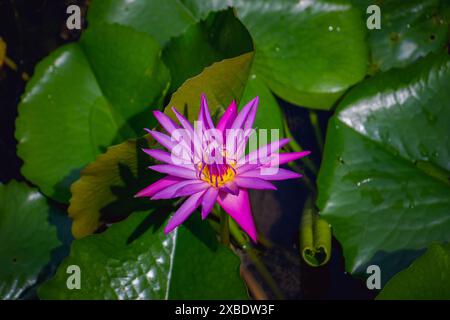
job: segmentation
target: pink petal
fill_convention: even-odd
[[[199,180],[184,180],[170,186],[164,189],[157,193],[151,198],[152,200],[167,199],[175,198],[184,196],[188,196],[206,189],[210,186],[203,181]]]
[[[235,178],[235,181],[240,188],[255,189],[264,189],[274,190],[278,189],[271,183],[265,180],[258,178],[252,178],[239,176]]]
[[[257,97],[253,100],[257,100],[254,102],[254,106],[251,108],[247,117],[244,124],[244,130],[253,128],[253,124],[256,117],[256,115],[258,108],[259,97]]]
[[[258,167],[264,166],[268,164],[270,164],[270,157],[267,157],[258,159],[254,160],[258,163],[253,164],[245,164],[238,166],[237,166],[236,170],[238,175],[242,175],[241,174],[250,170],[254,170],[260,168]]]
[[[189,157],[192,161],[192,150],[187,144],[183,137],[173,136],[169,137],[169,136],[160,132],[153,130],[145,129],[154,139],[168,150],[171,151],[176,151],[176,153],[181,155],[186,158]],[[148,153],[146,150],[143,151]]]
[[[226,110],[217,124],[216,128],[221,131],[225,134],[226,130],[227,129],[231,128],[231,126],[233,123],[237,115],[237,106],[234,100],[231,103]]]
[[[254,116],[255,118],[256,110],[258,105],[259,97],[256,97],[244,106],[237,116],[233,123],[231,127],[233,129],[246,129],[245,125],[249,124],[253,125]],[[249,121],[247,124],[247,120]]]
[[[170,232],[177,227],[182,223],[191,215],[193,211],[197,209],[201,202],[204,191],[192,195],[186,200],[174,214],[169,221],[164,230],[166,234]]]
[[[183,181],[181,178],[172,176],[166,176],[143,189],[136,194],[135,197],[150,197],[152,196],[161,190],[181,181]]]
[[[147,149],[143,148],[142,150],[147,154],[156,160],[170,164],[190,169],[195,170],[195,168],[191,161],[182,159],[175,156],[165,151],[158,149]]]
[[[251,170],[244,173],[240,174],[241,177],[258,178],[265,180],[282,180],[298,178],[302,177],[302,175],[292,171],[281,168],[278,168],[278,172],[276,174],[270,175],[262,175],[261,173],[261,169]]]
[[[186,179],[194,180],[197,179],[196,172],[193,170],[178,166],[167,164],[159,164],[161,165],[157,165],[149,166],[149,168],[156,171],[161,173],[165,173],[170,175]]]
[[[302,158],[310,154],[310,151],[301,151],[299,152],[276,153],[272,153],[269,157],[262,157],[256,158],[251,154],[252,159],[250,160],[257,163],[253,164],[244,164],[236,166],[236,171],[241,174],[250,170],[258,169],[259,167],[263,167],[267,168],[268,167],[279,166],[286,163],[297,160],[297,159]],[[275,161],[276,157],[278,157],[278,162]],[[250,161],[247,157],[246,161]]]
[[[156,160],[167,163],[172,164],[173,164],[173,161],[170,153],[167,152],[159,149],[148,149],[142,148],[142,152],[143,151],[150,156]]]
[[[222,188],[224,191],[233,195],[238,195],[240,190],[239,189],[238,185],[233,181],[229,181],[231,182],[226,183]]]
[[[197,157],[201,158],[201,146],[202,148],[201,140],[198,136],[194,131],[194,129],[191,123],[173,107],[172,108],[172,109],[176,116],[178,120],[185,130],[188,132],[190,141],[194,146],[194,150],[193,150]]]
[[[280,165],[293,161],[306,156],[310,154],[312,152],[308,151],[299,151],[301,152],[297,152],[283,153],[279,154],[279,158],[278,163]]]
[[[273,153],[280,149],[290,141],[290,138],[283,138],[283,139],[272,142],[263,146],[258,149],[253,151],[246,155],[244,159],[240,159],[236,167],[238,168],[243,165],[248,164],[256,164],[262,162]]]
[[[169,133],[171,136],[173,131],[180,128],[175,122],[166,115],[160,111],[157,110],[152,112],[160,124],[166,131],[168,133]]]
[[[191,123],[181,114],[178,111],[175,107],[172,107],[172,110],[175,114],[178,120],[183,127],[185,129],[189,131],[189,132],[193,132],[193,128]]]
[[[205,129],[209,129],[214,128],[214,126],[209,110],[207,100],[205,94],[202,94],[201,98],[201,102],[199,115],[198,120],[202,122],[205,128]]]
[[[173,141],[171,137],[167,135],[157,131],[153,130],[145,129],[156,141],[170,151],[177,145],[177,142]]]
[[[202,219],[206,219],[209,214],[211,211],[216,201],[219,191],[217,188],[211,187],[205,192],[205,194],[202,201],[202,209],[201,216],[202,214]]]
[[[255,225],[253,220],[248,193],[247,189],[241,189],[238,196],[223,192],[219,192],[217,200],[222,207],[251,238],[255,243],[257,240],[257,233]]]
[[[239,159],[243,160],[241,155],[245,154],[246,148],[247,143],[250,137],[254,134],[256,134],[256,130],[251,128],[247,128],[249,129],[246,129],[241,132],[237,132],[238,134],[236,135],[231,132],[226,131],[228,135],[232,135],[227,137],[229,140],[231,136],[231,138],[235,139],[233,143],[226,147],[228,148],[230,146],[235,149],[231,149],[232,151],[233,158]]]
[[[258,162],[254,164],[244,164],[240,166],[237,166],[237,173],[242,174],[247,171],[257,169],[260,167],[270,167],[276,165],[281,165],[298,159],[306,156],[310,154],[310,151],[300,151],[302,152],[280,153],[282,154],[274,153],[269,157],[263,157],[255,159],[256,158],[252,157],[252,162]],[[275,159],[278,155],[278,161],[276,164]]]

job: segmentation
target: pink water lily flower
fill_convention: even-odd
[[[167,134],[146,129],[155,140],[170,152],[159,149],[143,149],[147,154],[164,164],[153,165],[148,168],[168,175],[137,193],[136,197],[149,197],[153,200],[188,197],[170,219],[165,228],[165,233],[169,233],[182,223],[200,206],[203,220],[207,217],[216,202],[223,208],[250,237],[253,241],[257,242],[257,232],[252,215],[248,189],[277,189],[270,181],[300,178],[300,174],[277,167],[281,165],[308,155],[309,151],[281,153],[276,152],[290,141],[283,139],[264,144],[262,147],[246,152],[247,143],[255,132],[252,128],[258,106],[258,97],[254,98],[238,112],[234,100],[229,106],[215,127],[211,117],[207,103],[206,97],[202,95],[198,119],[194,126],[174,108],[172,109],[180,125],[158,110],[153,113]]]

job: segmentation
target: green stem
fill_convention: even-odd
[[[227,213],[223,210],[219,208],[220,216],[220,234],[221,240],[224,245],[228,247],[230,243],[230,239],[229,222],[229,217]]]
[[[291,147],[292,151],[299,152],[304,150],[297,142],[293,137],[291,132],[288,126],[286,119],[284,119],[284,128],[286,137],[291,139],[289,143],[290,148]],[[318,171],[318,170],[313,162],[307,157],[305,157],[301,158],[301,160],[310,171],[315,175],[317,175]]]
[[[238,244],[246,253],[255,266],[257,270],[261,276],[273,292],[277,299],[284,299],[284,296],[270,273],[267,268],[263,262],[259,257],[254,249],[251,245],[247,237],[243,233],[235,222],[231,218],[230,223],[230,231],[233,238]]]
[[[323,153],[323,147],[324,145],[322,133],[320,127],[318,120],[318,117],[316,111],[312,110],[309,111],[309,116],[312,127],[313,127],[317,143],[319,147],[321,153]]]
[[[261,233],[258,232],[258,241],[259,245],[261,245],[266,248],[271,248],[273,247],[273,243],[268,239]]]
[[[275,281],[261,259],[258,256],[256,252],[252,246],[248,237],[240,228],[233,219],[228,219],[229,225],[229,231],[231,236],[235,242],[240,248],[246,252],[248,256],[255,266],[258,272],[269,287],[273,292],[277,299],[285,299],[281,291],[278,287]],[[222,231],[221,225],[212,219],[208,219],[211,225],[216,231]],[[218,210],[217,206],[213,209],[212,214],[217,218],[221,217],[221,214],[217,212]]]

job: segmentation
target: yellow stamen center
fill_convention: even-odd
[[[202,170],[202,165],[200,162],[197,166],[200,173],[200,178],[204,181],[215,187],[221,187],[230,181],[234,179],[235,175],[235,171],[232,165],[229,164],[225,165],[220,165],[224,168],[223,166],[227,166],[225,170],[222,169],[222,173],[220,174],[215,172],[211,173],[211,171],[218,171],[213,169],[210,165],[205,165]]]

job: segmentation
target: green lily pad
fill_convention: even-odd
[[[362,79],[366,74],[368,55],[367,45],[365,41],[366,27],[359,10],[348,1],[342,0],[296,1],[298,0],[206,1],[192,0],[168,1],[161,5],[159,1],[138,0],[128,3],[124,0],[105,0],[91,6],[88,21],[94,23],[105,21],[120,23],[150,34],[159,40],[161,44],[166,44],[170,37],[179,36],[198,20],[205,19],[210,12],[233,7],[238,17],[248,29],[255,43],[255,48],[258,53],[255,63],[255,72],[263,77],[268,87],[284,99],[297,104],[315,108],[329,109],[345,90]]]
[[[450,300],[450,245],[444,245],[432,244],[426,253],[421,256],[410,265],[407,269],[402,271],[393,277],[384,287],[376,299],[385,300]]]
[[[165,45],[171,38],[181,36],[192,25],[204,19],[206,19],[210,12],[222,11],[230,5],[227,1],[219,0],[198,1],[196,0],[136,0],[132,1],[122,0],[104,0],[100,1],[93,1],[88,10],[88,21],[90,26],[99,23],[115,23],[131,27],[139,31],[146,33],[156,39],[161,45]]]
[[[449,19],[443,15],[441,0],[416,0],[404,1],[388,0],[378,3],[381,11],[381,29],[368,30],[368,39],[371,52],[371,73],[378,70],[385,71],[393,67],[403,67],[431,52],[435,52],[444,49],[448,41],[448,27]],[[360,7],[364,17],[369,17],[366,13],[366,8],[374,2],[367,0],[353,0]]]
[[[155,163],[141,149],[146,148],[153,143],[152,138],[147,135],[141,138],[127,141],[111,147],[103,154],[83,169],[80,179],[73,183],[71,188],[72,196],[68,210],[69,216],[73,219],[72,232],[75,238],[81,238],[93,233],[106,223],[115,222],[124,218],[135,211],[155,209],[157,202],[150,202],[135,198],[134,195],[155,180],[159,175],[149,170],[147,167]]]
[[[165,113],[175,119],[176,118],[171,109],[172,106],[182,113],[187,115],[188,119],[192,121],[197,119],[200,107],[201,94],[205,94],[208,100],[209,108],[212,115],[218,111],[225,110],[233,99],[239,103],[244,92],[246,82],[248,78],[253,59],[253,51],[234,58],[226,59],[220,62],[217,62],[210,66],[204,69],[202,73],[187,80],[173,95],[168,105],[165,110]]]
[[[201,1],[197,0],[180,0],[191,12],[197,19],[203,19],[207,17],[210,12],[224,10],[230,6],[230,1],[218,0]]]
[[[255,0],[253,1],[231,1],[236,8],[237,14],[249,31],[254,41],[256,54],[254,64],[255,72],[262,77],[269,88],[284,99],[295,104],[314,108],[329,109],[333,104],[348,88],[362,79],[366,73],[368,52],[365,40],[366,25],[361,18],[358,10],[347,1],[323,1],[273,0]]]
[[[445,138],[450,135],[449,121],[450,117],[450,57],[446,54],[428,56],[402,70],[392,70],[365,81],[353,89],[343,100],[329,123],[324,156],[318,179],[319,195],[317,202],[321,215],[332,225],[335,235],[343,247],[347,270],[352,273],[365,273],[365,267],[370,264],[378,264],[383,272],[382,279],[386,280],[409,263],[433,241],[450,241],[450,173],[450,140]]]
[[[12,181],[5,185],[0,184],[0,275],[0,299],[17,299],[32,288],[38,280],[45,276],[50,271],[52,263],[60,258],[60,249],[63,244],[56,225],[56,221],[66,218],[63,214],[48,204],[44,196],[35,189],[29,187],[23,183]]]
[[[104,0],[100,1],[93,1],[88,10],[88,17],[89,27],[96,24],[107,23],[115,23],[131,27],[139,31],[144,32],[154,38],[162,45],[166,43],[171,37],[178,36],[190,26],[196,22],[196,19],[190,11],[178,0],[137,0],[133,1],[121,0]]]
[[[92,161],[110,145],[142,134],[142,126],[152,118],[151,111],[161,106],[161,101],[169,84],[169,73],[160,59],[161,50],[157,42],[144,34],[124,26],[103,24],[91,27],[83,34],[80,42],[61,47],[38,64],[19,105],[19,115],[16,122],[16,137],[18,141],[18,154],[24,161],[22,174],[41,189],[44,194],[64,203],[70,198],[69,186],[78,178],[81,168]]]
[[[211,13],[207,18],[189,27],[184,33],[177,37],[170,40],[165,47],[163,51],[163,60],[165,64],[171,72],[172,80],[170,91],[174,91],[186,80],[202,72],[204,68],[216,62],[221,60],[238,56],[245,53],[253,51],[252,40],[248,32],[241,22],[236,18],[231,10],[216,12]]]
[[[201,220],[200,215],[197,211],[184,225],[168,235],[164,234],[162,225],[171,211],[154,211],[150,213],[135,213],[122,222],[115,224],[103,233],[89,236],[73,242],[71,254],[61,265],[55,277],[40,287],[38,292],[41,299],[241,299],[246,298],[246,290],[239,276],[239,258],[228,249],[218,244],[214,234],[207,223]],[[81,269],[80,289],[68,289],[66,283],[68,276],[66,272],[69,265],[76,265]]]
[[[207,19],[192,26],[180,36],[171,40],[163,51],[163,60],[172,72],[172,88],[176,88],[188,78],[197,75],[205,68],[217,61],[227,58],[231,58],[253,51],[252,39],[243,25],[234,15],[232,10],[210,13]],[[236,97],[240,102],[239,107],[241,107],[256,96],[259,96],[261,101],[255,121],[255,127],[266,129],[283,129],[282,113],[275,98],[266,85],[262,77],[257,75],[253,67],[249,71],[246,65],[243,70],[248,74],[244,84],[237,83],[245,88],[240,97]],[[224,107],[232,101],[220,103],[220,111],[224,111]],[[214,101],[209,102],[212,113],[217,106],[213,105]],[[200,93],[194,104],[200,105]],[[191,120],[196,119],[196,114],[189,114]],[[198,52],[194,55],[186,54],[186,52]],[[214,7],[207,10],[209,12],[218,8]],[[249,55],[248,65],[251,65],[251,60]],[[210,81],[206,78],[202,77],[203,81]],[[208,100],[212,98],[207,94]],[[225,83],[230,79],[224,79]]]
[[[259,97],[259,103],[257,112],[254,123],[254,128],[264,129],[268,130],[273,129],[279,130],[279,138],[281,138],[283,134],[283,113],[274,96],[261,77],[255,72],[254,67],[250,70],[249,74],[242,97],[239,104],[239,108],[242,108],[244,105],[257,96]]]

